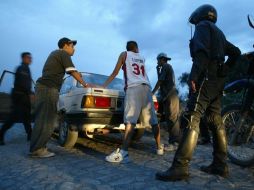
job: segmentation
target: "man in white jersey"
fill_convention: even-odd
[[[126,93],[124,103],[124,113],[125,133],[122,148],[115,151],[106,157],[106,161],[111,162],[129,162],[128,151],[128,146],[132,137],[135,126],[137,123],[138,119],[140,119],[142,125],[147,126],[151,125],[152,127],[157,147],[157,155],[163,155],[163,145],[160,144],[160,131],[152,97],[151,86],[145,70],[145,60],[139,53],[138,44],[134,41],[128,41],[126,47],[127,51],[121,53],[118,59],[117,63],[113,72],[104,84],[103,87],[107,87],[110,83],[117,75],[122,67],[124,73],[125,87],[125,91]]]

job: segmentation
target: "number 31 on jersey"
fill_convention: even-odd
[[[136,75],[138,75],[143,74],[141,75],[145,76],[145,70],[144,65],[141,65],[141,66],[135,63],[133,64],[132,65],[133,69],[133,73]]]

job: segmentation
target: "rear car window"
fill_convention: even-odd
[[[106,80],[107,80],[108,76],[98,74],[86,73],[82,73],[83,77],[84,80],[88,83],[99,85],[103,85]],[[116,78],[109,84],[108,88],[110,89],[119,90],[123,90],[124,88],[124,83],[122,79]],[[79,84],[81,83],[78,83],[78,87],[83,87]]]

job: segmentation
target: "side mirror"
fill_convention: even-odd
[[[254,29],[254,20],[252,16],[249,15],[247,16],[248,20],[249,26]]]

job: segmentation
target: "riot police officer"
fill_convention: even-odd
[[[194,11],[189,18],[189,22],[195,25],[195,32],[190,44],[190,50],[193,63],[189,79],[190,97],[187,104],[187,109],[182,118],[181,127],[184,128],[183,138],[175,154],[172,166],[167,171],[157,173],[156,176],[157,180],[172,181],[187,179],[189,176],[189,163],[192,157],[193,151],[196,146],[199,132],[199,125],[200,119],[205,113],[206,121],[211,129],[213,137],[213,162],[208,166],[202,166],[201,170],[207,173],[218,175],[224,177],[228,177],[228,167],[226,163],[227,152],[226,147],[227,146],[225,130],[221,117],[221,100],[224,83],[225,74],[227,69],[232,66],[241,53],[239,49],[227,41],[223,33],[215,24],[217,20],[217,11],[213,6],[205,4],[201,6]],[[225,56],[229,56],[227,60],[224,64]]]

